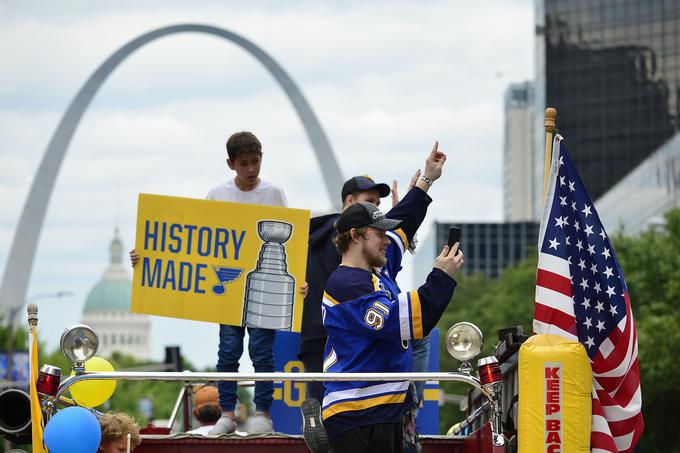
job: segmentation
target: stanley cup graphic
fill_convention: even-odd
[[[282,330],[290,330],[292,323],[292,314],[295,291],[295,279],[288,273],[284,243],[290,238],[292,231],[292,225],[288,223],[279,221],[258,221],[258,235],[264,242],[261,248],[255,270],[251,271],[246,278],[246,286],[243,315],[243,326]]]

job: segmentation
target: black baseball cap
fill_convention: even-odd
[[[354,204],[342,212],[336,223],[336,228],[339,233],[347,232],[352,228],[359,228],[369,226],[384,231],[396,229],[402,222],[401,220],[389,219],[373,204],[364,202]]]
[[[356,176],[351,178],[344,183],[341,194],[343,203],[346,197],[346,196],[358,191],[364,191],[374,189],[378,190],[381,198],[388,196],[390,193],[390,187],[384,183],[377,183],[369,176],[365,175],[363,176]]]

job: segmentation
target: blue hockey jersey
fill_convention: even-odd
[[[386,215],[403,221],[400,230],[387,232],[391,243],[387,250],[387,263],[382,269],[371,272],[364,269],[341,266],[332,274],[327,282],[322,305],[324,325],[328,333],[324,357],[324,372],[407,372],[411,370],[411,349],[409,340],[422,338],[434,327],[452,297],[456,282],[441,270],[433,269],[424,285],[417,290],[400,293],[395,278],[401,267],[401,259],[411,239],[424,218],[430,199],[421,189],[414,188]],[[375,382],[352,381],[348,382],[325,381],[326,390],[323,402],[323,418],[328,435],[332,439],[347,431],[363,425],[400,421],[406,408],[405,403],[409,381]]]

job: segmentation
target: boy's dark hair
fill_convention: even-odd
[[[207,404],[197,409],[196,414],[196,419],[200,422],[206,424],[213,424],[217,422],[220,418],[222,414],[221,408],[217,405]]]
[[[336,235],[333,241],[340,255],[346,253],[352,240],[351,234],[351,230]],[[366,238],[367,227],[355,228],[355,232],[361,237]]]
[[[234,161],[239,155],[255,153],[261,154],[262,145],[256,136],[250,132],[243,131],[232,134],[229,138],[226,144],[229,160]]]

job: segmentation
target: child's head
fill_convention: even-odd
[[[228,139],[226,146],[228,154],[227,162],[230,169],[236,172],[236,181],[239,188],[253,189],[259,181],[259,175],[262,156],[262,147],[260,142],[255,135],[250,132],[243,131],[235,133]]]
[[[100,446],[98,451],[102,453],[123,453],[127,451],[127,435],[131,434],[131,451],[141,442],[139,434],[139,428],[132,417],[124,413],[116,412],[111,412],[101,416],[99,420],[102,432]]]
[[[203,425],[211,425],[215,424],[222,414],[222,411],[219,402],[218,392],[217,387],[206,385],[194,389],[194,406],[193,413],[197,420]]]
[[[226,144],[229,159],[233,161],[237,159],[240,156],[246,154],[256,154],[261,155],[262,145],[256,136],[250,132],[243,131],[241,132],[237,132],[231,135]]]

